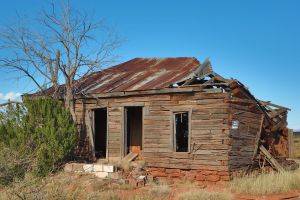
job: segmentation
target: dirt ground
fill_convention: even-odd
[[[300,191],[293,191],[285,194],[262,196],[232,193],[225,182],[221,182],[216,184],[205,184],[197,182],[192,183],[186,180],[173,182],[166,182],[162,181],[159,183],[149,183],[144,186],[137,188],[129,184],[121,184],[113,180],[103,180],[91,175],[77,174],[61,173],[51,177],[50,182],[57,185],[61,185],[65,188],[63,190],[67,192],[78,191],[78,198],[80,195],[81,199],[86,199],[88,194],[95,194],[103,192],[108,193],[110,192],[117,195],[120,199],[137,199],[136,197],[140,197],[138,199],[145,199],[143,198],[151,196],[150,199],[159,199],[176,200],[180,194],[187,192],[196,191],[205,191],[212,192],[229,193],[232,197],[232,199],[241,200],[266,200],[293,199],[299,199]],[[160,185],[167,185],[170,191],[166,194],[163,195],[164,191],[159,191]],[[151,192],[153,187],[157,187],[158,191],[154,191],[154,195]]]
[[[232,193],[226,183],[209,184],[205,184],[197,182],[192,183],[188,181],[166,182],[161,181],[160,183],[156,183],[152,182],[137,188],[129,184],[110,179],[104,180],[98,178],[91,174],[82,174],[61,172],[50,177],[43,181],[43,183],[37,183],[40,187],[38,190],[35,184],[19,187],[20,191],[18,190],[18,186],[15,186],[13,190],[15,193],[17,190],[19,195],[36,192],[35,196],[44,196],[40,199],[89,199],[93,200],[100,199],[108,199],[112,200],[116,199],[141,200],[159,199],[172,200],[183,199],[179,198],[181,194],[197,192],[219,193],[229,195],[231,198],[226,198],[221,195],[220,198],[213,197],[213,198],[208,197],[204,199],[225,199],[248,200],[264,200],[299,199],[300,191],[293,191],[286,194],[262,196],[249,195]],[[9,193],[11,190],[0,189],[0,193]],[[30,195],[27,199],[31,199]],[[191,198],[195,200],[199,198]]]

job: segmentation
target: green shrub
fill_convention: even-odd
[[[75,126],[73,122],[70,114],[64,107],[61,102],[55,101],[51,99],[39,99],[35,100],[26,100],[25,104],[28,111],[26,122],[27,124],[26,131],[32,133],[32,139],[36,147],[37,165],[35,172],[40,176],[44,176],[56,169],[61,164],[66,160],[70,159],[77,140]]]
[[[43,177],[56,170],[66,161],[71,159],[72,153],[77,141],[76,129],[71,116],[62,103],[51,99],[40,99],[32,100],[26,99],[23,105],[10,105],[0,111],[0,180],[0,184],[8,184],[16,178],[22,178],[27,170],[38,176]]]
[[[16,179],[20,179],[24,178],[25,173],[30,167],[33,162],[32,155],[30,152],[30,144],[27,148],[26,142],[28,137],[25,131],[25,123],[26,108],[19,104],[15,105],[9,105],[5,108],[0,111],[0,185],[6,185],[10,183]]]
[[[26,133],[24,132],[25,126],[25,121],[24,119],[26,115],[26,109],[24,105],[18,104],[12,105],[14,104],[10,104],[0,111],[0,142],[7,146],[16,148],[25,143],[25,141],[27,137]]]

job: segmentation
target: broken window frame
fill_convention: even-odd
[[[173,111],[172,114],[172,121],[173,131],[172,129],[173,135],[173,151],[177,153],[190,153],[191,149],[191,119],[192,111],[190,110],[188,110],[184,109],[186,110],[181,110]],[[181,113],[187,113],[188,117],[188,147],[187,151],[177,151],[176,146],[177,148],[176,131],[176,114],[180,114]]]

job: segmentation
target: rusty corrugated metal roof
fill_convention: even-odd
[[[111,92],[132,91],[143,90],[160,89],[169,87],[171,84],[187,79],[196,68],[200,66],[199,62],[196,58],[190,57],[180,57],[176,58],[136,58],[112,67],[102,71],[91,74],[84,82],[81,86],[79,91],[86,93],[106,93]]]

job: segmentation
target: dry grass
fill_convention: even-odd
[[[203,189],[204,187],[204,185],[199,185],[199,183],[188,180],[184,180],[176,184],[181,188],[183,188],[189,190]]]
[[[294,142],[293,145],[294,150],[293,153],[295,155],[292,155],[296,158],[299,158],[300,156],[300,135],[296,134],[294,134],[293,137]]]
[[[123,190],[131,190],[135,188],[131,185],[127,183],[123,184],[120,184],[118,187],[118,189]]]
[[[135,193],[131,195],[124,199],[129,200],[154,200],[169,199],[170,196],[171,198],[171,188],[164,182],[160,182],[156,183],[152,182],[153,183],[148,184],[146,188],[145,187],[142,193]]]
[[[181,193],[178,195],[177,195],[175,199],[180,200],[205,200],[228,200],[232,199],[232,198],[231,194],[223,192],[214,192],[204,191],[206,190],[202,189],[206,187],[203,185],[198,185],[200,184],[196,182],[192,182],[188,180],[185,180],[178,184],[178,187],[184,189],[185,192]]]
[[[46,179],[42,180],[34,178],[33,176],[27,175],[23,181],[16,182],[8,187],[2,189],[0,193],[0,199],[7,200],[5,199],[14,200],[20,199],[51,200],[66,200],[89,199],[118,200],[119,198],[116,192],[111,192],[118,188],[118,184],[114,184],[108,180],[102,180],[97,178],[92,175],[88,175],[68,174],[61,173],[56,175],[53,177],[49,177]]]
[[[232,197],[229,193],[217,192],[210,192],[202,190],[194,191],[185,192],[177,196],[179,197],[175,198],[178,200],[213,200],[231,200],[232,198]]]
[[[153,200],[156,199],[152,197],[148,195],[135,195],[137,194],[130,196],[126,199],[129,200]],[[159,198],[155,198],[157,199]]]
[[[0,199],[6,200],[7,199],[13,200],[20,199],[38,199],[36,200],[42,199],[44,195],[45,196],[44,192],[42,192],[43,188],[43,181],[39,179],[36,178],[30,174],[26,174],[24,180],[20,181],[19,180],[15,180],[14,184],[12,184],[2,189],[1,193],[0,194]]]
[[[264,195],[286,193],[292,190],[299,189],[300,189],[300,171],[299,170],[292,172],[276,173],[262,174],[255,177],[253,176],[244,177],[235,179],[228,184],[233,192],[249,194],[262,195]]]
[[[118,166],[125,171],[131,171],[133,168],[132,164],[130,164],[132,163],[126,160],[122,160],[119,164],[118,162]]]
[[[158,184],[153,186],[149,189],[148,194],[149,192],[149,196],[150,195],[154,198],[165,198],[169,196],[171,192],[171,190],[169,186],[165,184]]]
[[[230,193],[222,192],[213,192],[205,191],[202,185],[198,185],[197,182],[183,181],[175,185],[170,186],[165,182],[161,182],[148,184],[145,188],[136,189],[128,184],[122,184],[113,180],[103,180],[89,174],[81,174],[59,173],[45,179],[36,179],[28,174],[23,181],[17,181],[9,187],[4,188],[0,188],[0,199],[31,199],[40,200],[44,199],[55,200],[70,200],[85,199],[94,200],[98,199],[109,200],[117,200],[121,199],[134,200],[145,200],[164,199],[191,200],[202,199],[213,200],[218,199],[222,200],[232,199]],[[262,195],[285,193],[295,189],[300,189],[300,170],[294,172],[276,173],[265,174],[254,177],[250,177],[238,178],[228,183],[229,188],[234,192],[239,193]],[[176,192],[177,188],[180,191]]]

